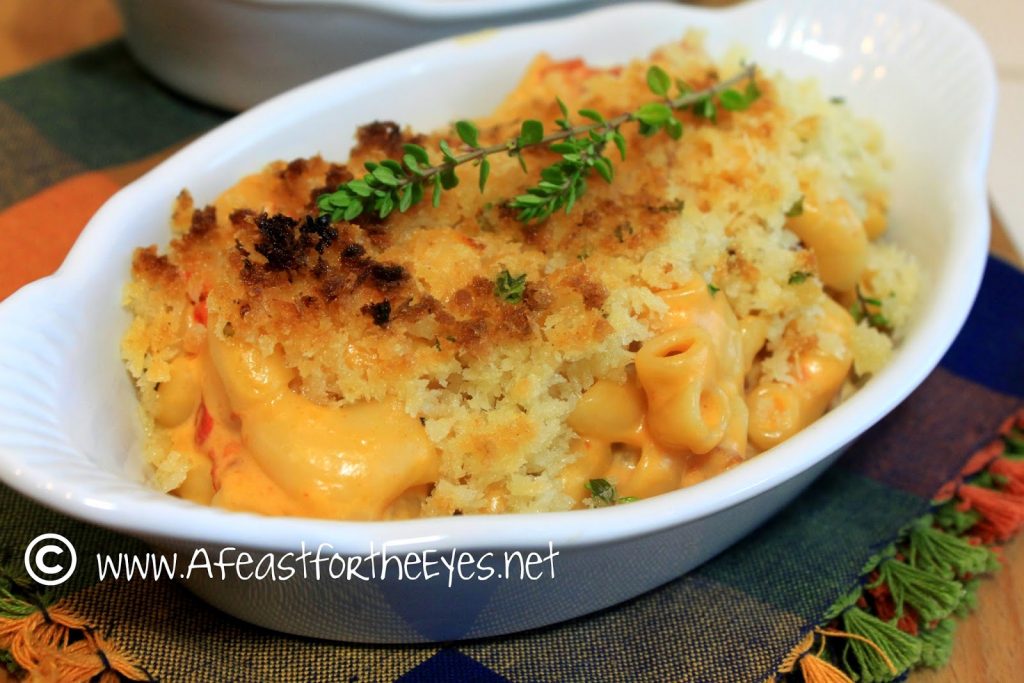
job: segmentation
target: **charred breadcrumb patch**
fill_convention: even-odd
[[[353,179],[355,177],[344,164],[331,163],[325,177],[325,183],[330,186],[336,186]]]
[[[250,223],[256,218],[256,212],[251,209],[236,209],[227,215],[227,220],[229,220],[233,229],[239,229],[243,228]]]
[[[253,245],[254,251],[267,259],[263,269],[272,272],[287,272],[290,276],[307,266],[310,249],[318,255],[313,272],[322,276],[325,272],[322,256],[338,237],[338,231],[331,223],[329,216],[323,215],[315,217],[307,215],[301,222],[282,214],[271,216],[265,213],[253,217],[252,212],[235,211],[231,214],[230,219],[236,228],[244,229],[251,224],[255,226],[259,234]],[[243,257],[243,268],[250,271],[252,267],[248,252],[236,240],[236,248]]]
[[[216,208],[212,205],[208,205],[202,209],[195,209],[192,214],[188,236],[201,239],[217,228]]]
[[[422,294],[418,300],[409,300],[397,310],[393,312],[392,319],[413,323],[427,317],[434,318],[443,324],[450,324],[455,320],[444,312],[441,302],[429,294]]]
[[[167,255],[158,254],[157,247],[153,245],[145,248],[137,248],[133,254],[132,273],[134,277],[154,283],[171,283],[179,280],[180,274],[179,270],[170,260]]]
[[[375,232],[383,233],[382,227],[387,224],[389,218],[381,218],[375,211],[365,211],[353,219],[352,223],[366,230],[369,235]]]
[[[374,263],[368,267],[368,272],[370,277],[379,288],[390,288],[402,282],[408,276],[404,267],[398,264],[388,263]]]
[[[463,346],[471,346],[496,336],[524,339],[530,337],[532,332],[531,315],[534,311],[527,306],[517,305],[507,305],[494,296],[494,284],[491,280],[477,276],[468,285],[452,294],[447,311],[455,317],[453,334]]]
[[[589,309],[598,309],[602,307],[607,300],[609,294],[604,285],[600,282],[595,280],[584,274],[577,280],[570,280],[571,283],[581,295],[585,306]]]
[[[331,268],[327,261],[323,257],[322,255],[318,255],[316,263],[311,270],[311,274],[318,280],[321,280],[330,273]]]
[[[505,221],[517,221],[518,210],[510,206],[507,202],[503,202],[498,207],[498,217]]]
[[[326,249],[330,247],[338,237],[338,231],[331,224],[330,215],[320,215],[315,218],[309,215],[307,215],[301,228],[302,240],[304,244],[311,242],[314,249],[318,254],[322,255]],[[311,241],[314,236],[317,238],[316,242]]]
[[[179,192],[175,199],[175,208],[184,208],[187,210],[191,210],[193,206],[194,201],[190,191],[186,188],[182,188]]]
[[[602,219],[601,213],[597,210],[593,209],[587,209],[580,213],[576,226],[584,230],[592,230],[598,226]]]
[[[259,275],[260,272],[250,259],[251,254],[237,238],[235,240],[235,250],[242,262],[242,266],[239,273],[240,281],[249,289],[259,286],[261,279]]]
[[[404,153],[403,146],[406,142],[420,144],[426,139],[421,135],[408,135],[404,133],[399,125],[392,121],[375,121],[360,127],[357,131],[357,145],[353,152],[353,156],[378,156],[382,154],[392,159],[400,159]]]
[[[392,306],[389,299],[385,299],[381,301],[364,305],[361,309],[362,313],[370,316],[374,324],[380,327],[386,327],[391,319]]]
[[[524,243],[530,247],[539,251],[546,252],[551,252],[551,234],[545,223],[521,223],[521,232]]]
[[[356,134],[359,151],[365,151],[374,150],[388,152],[395,152],[401,148],[402,140],[401,127],[393,121],[375,121],[359,127]]]
[[[341,253],[342,259],[358,259],[365,255],[365,247],[357,243],[350,243],[344,247]]]
[[[361,224],[357,218],[355,224],[363,228],[364,232],[372,246],[379,251],[385,251],[392,243],[392,236],[388,229],[382,225],[376,224]],[[395,214],[393,213],[388,216],[389,220]],[[368,211],[362,215],[368,215]]]
[[[549,289],[545,286],[528,282],[524,290],[523,297],[523,303],[529,310],[538,312],[547,310],[551,305],[553,301],[553,297]]]
[[[338,299],[341,294],[346,288],[344,278],[329,271],[321,277],[322,281],[319,288],[320,295],[327,302],[332,302]]]
[[[264,213],[255,218],[255,223],[261,237],[254,243],[254,250],[267,260],[265,268],[270,271],[293,271],[298,270],[306,263],[301,243],[296,234],[297,220],[282,214],[277,214],[273,216]]]
[[[255,214],[249,210],[233,212],[230,217],[236,232],[235,249],[239,258],[241,283],[248,288],[250,297],[280,287],[294,286],[306,290],[295,293],[299,296],[315,296],[325,303],[334,302],[346,296],[350,297],[363,287],[371,294],[393,293],[408,286],[410,278],[407,267],[399,263],[379,261],[368,254],[367,247],[355,241],[352,226],[344,223],[333,225],[328,215],[307,215],[298,220],[286,215]],[[263,257],[264,263],[254,260],[254,253]]]
[[[298,158],[289,162],[279,173],[279,177],[283,180],[292,181],[302,177],[307,172],[309,165],[308,159],[303,158]]]
[[[183,188],[177,196],[173,205],[172,218],[172,224],[181,230],[189,226],[191,219],[191,214],[194,209],[194,201],[192,195],[188,190]]]
[[[332,163],[329,167],[324,180],[324,185],[313,189],[310,193],[310,198],[306,207],[307,211],[313,211],[317,209],[317,201],[321,195],[336,191],[340,185],[354,179],[354,175],[348,170],[347,166],[339,164]]]

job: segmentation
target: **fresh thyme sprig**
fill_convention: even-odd
[[[417,144],[404,144],[402,161],[390,159],[365,164],[367,174],[340,185],[336,191],[320,195],[318,208],[335,220],[353,220],[368,210],[383,219],[396,210],[403,212],[422,201],[429,188],[435,208],[440,204],[442,192],[458,186],[457,167],[472,163],[478,170],[478,185],[483,192],[490,173],[490,156],[501,153],[517,158],[524,171],[526,166],[522,150],[544,145],[561,156],[560,160],[542,170],[540,183],[507,202],[510,207],[518,210],[518,219],[525,222],[543,220],[559,209],[569,211],[586,189],[586,182],[593,169],[609,184],[615,175],[612,162],[603,152],[612,143],[624,161],[626,153],[626,141],[619,129],[625,124],[636,122],[642,135],[649,136],[664,130],[675,140],[683,134],[683,126],[673,112],[691,107],[696,115],[716,121],[718,106],[731,111],[746,110],[760,95],[755,79],[756,66],[750,64],[734,76],[702,91],[692,91],[683,81],[675,80],[677,95],[669,95],[674,82],[662,68],[653,65],[647,72],[647,82],[651,92],[661,98],[609,119],[588,108],[577,113],[591,123],[573,125],[570,121],[568,107],[558,98],[562,117],[555,122],[559,129],[545,134],[543,122],[532,119],[522,122],[519,136],[504,143],[481,147],[477,126],[463,119],[455,123],[455,132],[468,150],[458,155],[444,139],[439,146],[441,161],[433,164],[426,149]],[[744,82],[748,85],[743,91],[733,88]]]

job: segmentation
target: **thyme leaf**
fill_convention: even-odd
[[[590,492],[592,502],[595,507],[604,507],[619,504],[624,504],[637,501],[639,499],[631,496],[623,497],[617,497],[615,486],[605,479],[591,479],[585,483],[585,488]]]
[[[858,324],[865,319],[870,326],[874,327],[880,331],[887,333],[892,331],[891,324],[881,311],[882,307],[882,301],[876,298],[864,296],[859,284],[855,287],[856,301],[851,305],[850,310],[851,315]]]
[[[788,280],[788,284],[793,285],[801,284],[807,280],[811,275],[811,273],[804,271],[795,271],[790,275]]]
[[[495,296],[500,299],[508,303],[517,304],[521,302],[524,295],[527,275],[524,273],[513,277],[509,271],[506,269],[500,272],[495,281]]]

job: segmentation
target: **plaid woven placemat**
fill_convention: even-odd
[[[59,516],[0,485],[0,674],[49,680],[129,679],[192,680],[614,680],[759,681],[776,677],[810,681],[893,680],[914,664],[940,665],[949,649],[954,616],[968,607],[976,578],[995,567],[989,546],[1005,540],[1024,523],[1024,444],[1019,433],[1024,394],[1024,274],[991,258],[978,301],[957,342],[923,386],[850,449],[845,456],[792,505],[724,554],[680,579],[622,605],[560,625],[508,637],[446,645],[403,647],[354,646],[281,635],[245,624],[211,609],[176,584],[164,582],[99,583],[81,572],[69,583],[47,591],[20,576],[21,555],[32,538],[53,531],[74,540],[80,554],[145,551],[141,542]],[[225,115],[177,97],[142,74],[118,41],[0,80],[0,299],[30,280],[53,271],[92,212],[113,193],[175,147],[226,119]]]

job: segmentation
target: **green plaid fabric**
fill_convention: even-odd
[[[1003,418],[1021,407],[1024,394],[1024,276],[1002,262],[991,259],[976,308],[955,346],[923,386],[868,434],[791,506],[715,560],[657,590],[605,611],[537,631],[487,640],[418,647],[348,645],[287,636],[253,627],[211,609],[176,584],[164,582],[97,582],[83,572],[56,590],[98,631],[140,662],[152,677],[167,681],[268,680],[430,681],[435,680],[581,681],[602,680],[764,681],[772,676],[787,653],[823,619],[828,606],[857,583],[866,559],[893,540],[901,526],[928,510],[934,492],[958,472],[972,452],[991,438]],[[60,182],[144,159],[224,121],[226,116],[173,95],[141,73],[118,41],[0,81],[0,211],[10,212]],[[0,549],[8,558],[20,558],[28,542],[40,533],[57,532],[73,540],[81,556],[110,551],[144,552],[143,543],[57,515],[0,485]],[[0,212],[0,252],[12,238]]]

